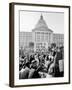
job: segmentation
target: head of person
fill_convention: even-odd
[[[58,46],[57,51],[58,52],[60,52],[60,48]]]
[[[31,67],[35,69],[39,66],[37,66],[37,61],[35,60],[34,59],[31,63]]]

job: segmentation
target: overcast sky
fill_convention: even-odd
[[[49,28],[55,33],[64,33],[64,13],[56,13],[52,12],[54,13],[50,12],[35,12],[29,11],[31,12],[25,11],[20,11],[20,31],[31,32],[33,28],[34,30],[35,26],[40,18],[41,14],[42,14],[44,19],[48,26],[48,28]]]

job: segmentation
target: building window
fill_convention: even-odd
[[[40,32],[37,32],[36,35],[36,41],[39,42],[40,40]]]
[[[48,43],[48,33],[45,33],[45,39]]]
[[[44,32],[41,32],[41,41],[44,41]]]
[[[49,32],[49,42],[50,44],[50,39],[51,35]]]

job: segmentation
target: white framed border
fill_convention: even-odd
[[[43,84],[47,84],[56,83],[60,83],[69,82],[69,10],[70,9],[66,8],[61,7],[63,8],[59,7],[49,7],[39,6],[35,6],[21,5],[14,5],[14,38],[15,36],[14,43],[14,53],[15,51],[14,56],[15,56],[14,59],[14,84],[15,86],[22,85],[28,85]],[[27,10],[40,11],[55,12],[63,12],[64,14],[64,77],[57,78],[53,78],[39,79],[29,79],[19,80],[19,17],[18,19],[19,15],[18,11],[19,11],[20,10]]]

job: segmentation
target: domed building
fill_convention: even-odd
[[[40,18],[37,23],[35,27],[32,31],[33,40],[34,44],[34,50],[41,49],[48,49],[48,45],[49,47],[53,41],[52,42],[53,38],[53,31],[50,29],[48,27],[42,15],[42,13],[40,17]]]
[[[19,43],[20,47],[19,45],[20,49],[22,46],[25,50],[26,47],[28,49],[29,48],[35,51],[40,50],[48,50],[48,47],[51,46],[52,43],[56,43],[56,46],[59,47],[64,45],[64,34],[60,34],[54,33],[53,32],[47,25],[45,21],[43,15],[42,17],[42,13],[40,17],[40,18],[35,26],[35,28],[31,31],[33,32],[20,32]]]

